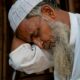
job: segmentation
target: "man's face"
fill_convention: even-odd
[[[35,35],[36,35],[37,30],[39,26],[38,27],[39,21],[39,17],[34,18],[36,17],[31,17],[33,18],[25,19],[23,20],[17,29],[16,32],[17,37],[21,39],[26,42],[32,42],[32,36]]]
[[[21,23],[18,29],[19,33],[21,30],[21,34],[20,34],[22,39],[25,41],[28,42],[32,42],[39,46],[41,48],[46,47],[47,44],[48,46],[48,48],[51,43],[52,41],[53,43],[53,36],[52,31],[50,27],[45,20],[44,20],[39,17],[33,17],[31,18],[26,20],[26,19]],[[24,40],[24,39],[25,39],[26,40]]]
[[[38,32],[37,30],[38,34],[37,32],[38,35],[39,36],[33,36],[33,39],[32,39],[34,43],[38,45],[39,47],[43,48],[47,49],[45,48],[50,48],[51,43],[52,45],[53,40],[53,36],[51,28],[47,23],[45,20],[41,19],[40,22]]]

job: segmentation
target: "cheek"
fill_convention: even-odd
[[[50,40],[52,33],[52,31],[49,25],[44,21],[41,23],[40,36],[41,40],[46,41]]]
[[[49,34],[43,33],[42,33],[41,37],[40,35],[41,40],[46,41],[48,41],[50,38]]]
[[[52,35],[52,31],[48,29],[47,31],[45,28],[45,30],[41,32],[40,36],[43,41],[46,41],[50,40],[50,39]]]

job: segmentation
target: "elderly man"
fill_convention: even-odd
[[[51,67],[54,67],[54,74],[55,80],[76,80],[80,79],[80,64],[79,60],[80,52],[80,45],[79,47],[80,38],[79,33],[80,35],[79,26],[80,22],[80,18],[79,14],[75,14],[66,12],[59,9],[58,8],[54,9],[53,7],[46,3],[41,0],[17,0],[13,5],[10,10],[9,13],[9,18],[10,24],[12,28],[15,33],[12,45],[12,50],[10,54],[9,64],[16,70],[18,70],[29,74],[39,72]],[[74,57],[74,61],[73,59]]]

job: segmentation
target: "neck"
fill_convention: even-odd
[[[60,21],[68,25],[68,29],[70,29],[70,21],[68,12],[64,11],[60,9],[55,9],[56,18],[55,19],[56,21]]]

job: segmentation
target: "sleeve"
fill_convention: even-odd
[[[75,54],[74,57],[74,61],[72,75],[71,80],[80,80],[80,14],[76,14],[78,25],[75,25],[78,27],[76,29],[78,33],[77,32],[75,45],[74,54]]]
[[[52,56],[46,51],[42,50],[37,46],[36,45],[30,46],[32,45],[25,43],[27,44],[23,44],[16,49],[10,53],[9,57],[10,57],[9,61],[9,65],[13,67],[11,68],[15,68],[13,69],[18,70],[24,72],[28,74],[35,73],[42,71],[52,66],[52,62],[51,58]]]

